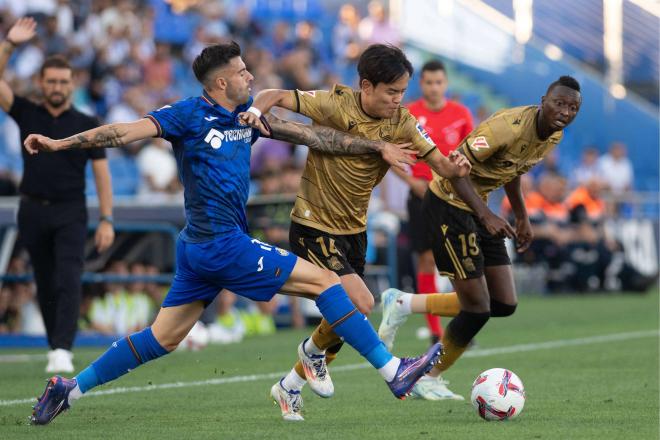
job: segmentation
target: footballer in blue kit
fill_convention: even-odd
[[[247,230],[246,207],[249,183],[249,166],[251,145],[259,136],[259,130],[240,124],[239,113],[250,112],[263,116],[251,106],[250,87],[253,77],[246,69],[237,43],[208,46],[193,60],[193,72],[205,90],[201,96],[183,100],[149,113],[145,118],[129,123],[108,124],[61,140],[54,140],[38,134],[30,134],[23,143],[29,154],[78,148],[118,147],[138,140],[159,136],[171,142],[184,190],[186,224],[177,241],[175,278],[152,326],[117,340],[97,359],[72,379],[55,376],[48,380],[46,389],[34,407],[31,419],[32,424],[47,424],[92,388],[115,379],[145,363],[170,353],[190,331],[205,307],[223,289],[260,301],[269,301],[276,292],[311,298],[337,334],[369,361],[384,379],[395,397],[403,399],[414,385],[439,359],[441,344],[436,344],[418,358],[396,358],[388,351],[365,316],[357,310],[342,287],[338,276],[288,252],[250,237]],[[341,154],[379,154],[395,163],[407,161],[408,150],[380,141],[369,141],[352,137],[326,127],[312,127],[280,121],[263,130],[275,138],[306,143],[310,147]]]
[[[288,278],[296,262],[296,256],[248,236],[246,210],[250,182],[249,173],[251,145],[259,136],[259,131],[238,123],[237,115],[250,107],[252,98],[229,112],[217,102],[205,91],[202,96],[186,99],[152,112],[146,116],[158,127],[158,136],[171,142],[184,190],[185,209],[187,224],[181,232],[176,249],[177,269],[173,283],[161,307],[176,306],[198,300],[210,303],[222,288],[257,301],[269,301]]]

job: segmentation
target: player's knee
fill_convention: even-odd
[[[312,290],[310,297],[320,296],[319,295],[334,285],[341,284],[341,280],[337,274],[329,270],[319,269],[318,275],[311,286]]]
[[[505,317],[510,316],[514,314],[518,304],[513,304],[513,305],[500,302],[496,300],[491,299],[490,306],[491,311],[490,316],[493,317]]]

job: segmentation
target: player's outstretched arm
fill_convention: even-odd
[[[344,155],[380,154],[386,162],[393,166],[405,169],[405,164],[413,164],[416,151],[408,148],[412,143],[394,144],[379,140],[376,141],[350,135],[344,132],[328,127],[317,125],[312,126],[283,120],[269,113],[259,121],[263,124],[257,127],[275,139],[286,141],[296,144],[306,145],[311,149],[331,154]],[[267,127],[263,126],[264,118],[267,123]]]
[[[296,111],[296,103],[291,90],[273,89],[264,89],[255,96],[252,106],[260,110],[264,114],[268,112],[274,106],[285,108],[292,111]]]
[[[65,139],[55,140],[39,134],[31,134],[24,140],[24,146],[29,154],[35,154],[41,151],[52,152],[70,149],[87,148],[98,148],[117,147],[125,145],[135,141],[148,138],[153,137],[158,135],[158,129],[151,120],[145,118],[129,123],[118,123],[105,125],[72,136]]]

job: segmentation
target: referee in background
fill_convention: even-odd
[[[19,238],[28,251],[34,271],[38,299],[50,347],[46,372],[74,372],[71,349],[76,334],[81,302],[81,278],[84,260],[84,246],[87,234],[87,212],[85,200],[85,169],[87,160],[91,159],[99,201],[101,216],[94,240],[99,253],[105,250],[115,241],[112,214],[112,193],[109,169],[104,150],[99,149],[64,151],[46,155],[29,155],[22,149],[24,172],[19,188],[20,200],[18,219]],[[21,18],[10,30],[6,38],[0,45],[0,107],[12,117],[20,128],[21,142],[31,133],[38,132],[54,138],[63,138],[98,126],[97,121],[72,107],[71,100],[73,89],[72,69],[65,58],[57,56],[46,59],[40,70],[38,81],[44,101],[39,105],[14,94],[3,77],[6,65],[15,47],[34,38],[37,23],[31,18]]]

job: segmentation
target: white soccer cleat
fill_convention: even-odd
[[[394,288],[391,288],[384,291],[381,296],[381,300],[383,312],[382,320],[378,330],[378,335],[389,351],[392,349],[396,333],[400,326],[404,324],[408,318],[408,314],[402,312],[401,309],[397,303],[401,296],[408,294]]]
[[[300,391],[290,390],[292,391],[287,391],[282,384],[282,379],[272,386],[270,394],[275,403],[279,405],[282,414],[282,418],[287,421],[305,421],[301,414],[303,404],[303,400]]]
[[[448,381],[445,381],[441,376],[433,377],[427,375],[421,378],[415,385],[411,391],[410,396],[413,398],[435,401],[442,400],[464,400],[463,396],[454,393],[447,388]]]
[[[298,355],[303,367],[307,381],[310,387],[315,393],[321,397],[326,398],[332,397],[334,393],[334,385],[327,369],[326,358],[325,354],[315,355],[306,353],[304,347],[306,340],[298,346]]]
[[[46,373],[70,373],[74,372],[74,367],[72,362],[73,356],[73,352],[63,349],[56,349],[48,352],[48,363],[45,369]]]

